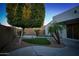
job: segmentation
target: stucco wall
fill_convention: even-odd
[[[26,35],[36,35],[36,33],[34,29],[32,28],[25,28],[24,33]],[[44,34],[44,29],[43,28],[39,28],[40,32],[39,30],[39,36],[45,35]]]
[[[70,20],[74,19],[79,18],[79,6],[75,7],[62,13],[57,15],[53,17],[53,21],[56,22],[61,22]]]
[[[0,52],[4,51],[2,52],[10,50],[9,51],[16,45],[16,38],[17,40],[16,35],[14,31],[14,28],[10,27],[5,27],[7,26],[0,25]]]
[[[48,36],[50,35],[48,29],[52,24],[53,22],[52,20],[51,22],[46,25],[45,24],[44,30],[45,28],[45,35]]]
[[[61,38],[67,38],[67,33],[66,26],[64,26],[64,27],[59,33]]]

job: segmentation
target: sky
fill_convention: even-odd
[[[74,7],[79,5],[79,3],[46,3],[45,6],[45,12],[44,25],[46,25],[53,20],[53,16],[54,16],[61,13]],[[0,23],[7,26],[9,25],[7,21],[7,17],[5,16],[7,16],[6,9],[6,4],[4,3],[0,3]]]

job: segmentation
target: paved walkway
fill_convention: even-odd
[[[69,47],[61,48],[53,48],[42,46],[28,46],[30,47],[26,47],[24,48],[18,49],[9,53],[8,55],[13,56],[79,56],[79,49],[75,48],[67,48]]]
[[[24,35],[23,38],[30,38],[28,39],[33,38],[51,38],[51,37],[39,36],[38,37],[35,35]]]

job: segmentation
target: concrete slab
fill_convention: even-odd
[[[14,56],[79,56],[79,49],[73,48],[67,48],[69,47],[61,48],[53,48],[42,46],[29,46],[31,47],[27,47],[19,49],[18,49],[10,53],[9,55]]]
[[[33,47],[24,47],[26,48],[21,48],[11,52],[7,55],[11,56],[35,56],[36,55],[34,49],[33,51]]]
[[[41,46],[42,47],[38,46],[35,46],[33,47],[34,49],[37,53],[37,54],[45,56],[79,56],[79,49],[70,48],[64,47],[66,48],[52,48]]]

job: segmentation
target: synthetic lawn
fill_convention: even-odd
[[[49,40],[46,39],[48,38],[33,38],[31,39],[23,39],[24,42],[26,42],[34,44],[45,45],[49,45],[50,44]]]

